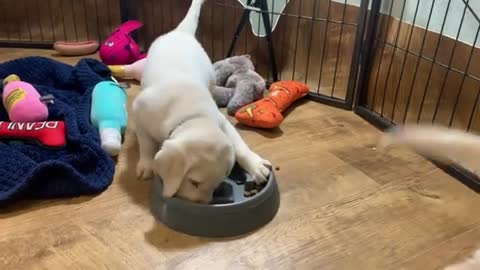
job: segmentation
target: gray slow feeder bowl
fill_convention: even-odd
[[[190,235],[206,237],[233,237],[251,232],[261,227],[271,221],[277,213],[280,202],[280,196],[276,180],[273,171],[272,171],[266,184],[261,191],[250,197],[244,197],[245,185],[248,179],[245,173],[237,164],[234,168],[229,176],[214,193],[214,197],[211,204],[200,204],[173,197],[168,199],[163,198],[162,193],[163,186],[162,181],[159,177],[154,178],[152,184],[151,209],[154,216],[161,222],[172,229]]]

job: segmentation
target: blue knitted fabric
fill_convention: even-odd
[[[0,203],[10,202],[13,198],[51,198],[66,197],[98,193],[104,191],[112,182],[114,171],[114,163],[110,156],[102,150],[98,131],[90,122],[90,116],[91,94],[95,85],[102,80],[109,80],[111,73],[103,63],[93,59],[82,59],[77,65],[73,67],[51,59],[40,57],[27,57],[0,64],[0,79],[13,73],[18,75],[22,80],[31,83],[41,95],[52,94],[55,98],[55,104],[49,104],[49,120],[56,120],[65,121],[67,134],[67,146],[60,149],[47,148],[39,145],[14,143],[0,140]],[[4,108],[0,105],[0,121],[9,121],[8,115]]]

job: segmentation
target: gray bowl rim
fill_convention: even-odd
[[[188,209],[191,211],[196,211],[194,210],[202,211],[206,214],[207,212],[214,211],[218,214],[218,211],[225,212],[230,212],[244,210],[244,209],[254,207],[260,204],[269,199],[272,194],[278,187],[276,182],[276,178],[272,170],[268,177],[267,183],[263,189],[258,193],[252,197],[248,198],[244,200],[231,203],[223,204],[202,204],[189,201],[175,197],[164,199],[166,198],[162,198],[164,204],[168,204],[172,207],[180,207],[184,209]],[[163,184],[162,179],[159,177],[153,181],[160,181],[162,186]],[[245,185],[238,185],[233,189],[242,187]],[[232,180],[227,181],[232,184],[231,182],[236,185]],[[163,196],[160,193],[159,196]]]

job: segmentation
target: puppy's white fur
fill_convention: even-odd
[[[479,270],[480,268],[480,249],[475,251],[473,255],[462,262],[446,267],[445,270]]]
[[[396,146],[406,147],[411,149],[430,158],[447,163],[457,164],[474,173],[480,176],[480,163],[477,161],[480,156],[480,136],[459,130],[442,127],[415,125],[406,125],[408,126],[396,128],[386,133],[379,145],[387,149]]]
[[[215,76],[211,61],[195,36],[202,4],[206,0],[193,0],[188,12],[182,22],[172,31],[157,38],[150,47],[141,82],[142,91],[133,102],[133,112],[137,125],[136,131],[139,145],[140,158],[137,167],[137,176],[141,178],[149,178],[155,173],[164,180],[164,197],[178,196],[193,201],[203,203],[210,201],[214,190],[230,172],[236,160],[257,182],[265,182],[270,170],[271,164],[252,151],[244,142],[236,130],[218,109],[210,93],[215,84]]]

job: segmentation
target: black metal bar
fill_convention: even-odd
[[[420,54],[417,55],[417,60],[413,78],[409,88],[408,87],[409,91],[405,112],[402,123],[405,123],[406,121],[407,116],[410,104],[414,86],[418,73],[418,67],[419,69],[422,54],[425,44],[429,26],[430,26],[431,19],[433,12],[435,1],[432,1],[432,6],[431,4],[429,15],[425,29],[423,36],[421,45],[420,50]],[[404,52],[408,54],[408,53],[413,54],[413,53],[407,50]]]
[[[272,77],[274,81],[278,80],[277,68],[274,49],[273,44],[271,33],[271,27],[267,5],[266,0],[255,1],[254,7],[260,8],[266,34],[267,40],[267,44],[269,51],[270,63],[272,71]],[[228,58],[233,54],[235,47],[237,41],[242,31],[248,20],[250,13],[250,9],[244,9],[241,20],[237,27],[227,55]],[[251,1],[252,0],[248,0],[246,5],[250,5]],[[246,50],[247,45],[246,43],[245,48]]]
[[[373,93],[372,106],[371,106],[374,110],[375,106],[375,105],[377,90],[379,77],[385,54],[385,50],[386,46],[384,45],[382,48],[380,56],[379,64],[377,70],[376,77],[373,86]],[[390,2],[390,7],[388,17],[388,22],[385,31],[385,44],[388,36],[388,32],[390,28],[393,18],[392,14],[393,8],[393,2]]]
[[[300,18],[298,17],[297,16],[296,33],[295,42],[294,46],[293,59],[292,78],[292,80],[296,80],[295,79],[296,62],[298,50],[298,43],[300,22]],[[298,1],[298,9],[297,14],[300,14],[301,12],[302,4],[302,0]]]
[[[387,119],[375,112],[370,110],[362,105],[360,105],[354,108],[354,112],[360,116],[365,120],[382,131],[384,131],[392,127],[393,126],[391,122]]]
[[[468,2],[468,0],[462,0],[462,1],[466,6],[471,13],[477,21],[477,23],[479,23],[480,25],[480,20],[479,16],[472,8]]]
[[[345,100],[334,97],[328,96],[329,95],[319,94],[314,92],[310,92],[307,96],[307,98],[313,101],[338,108],[346,110],[351,110],[351,106],[345,102]]]
[[[466,13],[467,10],[467,6],[465,6],[461,19],[459,27],[451,53],[449,57],[448,66],[450,67],[452,64],[454,55],[457,47],[458,41],[461,31]],[[436,104],[434,112],[432,119],[432,123],[434,123],[436,119],[441,100],[444,92],[449,73],[448,70],[446,76],[444,76],[441,89]],[[471,58],[471,54],[468,65],[469,68]],[[473,52],[473,48],[471,52],[472,54]],[[460,88],[459,93],[461,90]]]
[[[409,54],[413,56],[415,56],[421,59],[426,60],[433,63],[434,64],[453,72],[457,73],[461,75],[464,75],[474,80],[480,81],[480,77],[478,77],[473,75],[467,74],[463,71],[440,62],[435,59],[430,58],[411,51],[406,50],[405,48],[397,47],[395,48],[398,50],[400,50]],[[388,42],[384,43],[386,44],[393,47],[395,45],[393,44]]]
[[[361,3],[358,21],[359,21],[359,26],[357,30],[355,41],[355,47],[352,62],[350,69],[350,73],[347,91],[346,104],[353,104],[354,93],[355,95],[355,107],[364,103],[367,91],[371,66],[372,68],[371,62],[373,59],[375,51],[374,43],[377,32],[381,4],[381,0],[372,0],[370,17],[367,24],[368,6],[368,0],[363,0]],[[357,79],[357,75],[359,79],[358,88],[356,87]],[[365,42],[362,41],[365,34]],[[368,29],[364,28],[366,24]]]
[[[273,17],[273,12],[275,8],[275,1],[272,1],[272,9],[271,7],[272,12],[269,12],[270,18],[269,17],[269,22],[272,24],[274,20]],[[267,69],[267,80],[270,80],[270,69]],[[278,79],[278,70],[277,72],[277,81]],[[273,78],[273,73],[272,76]],[[315,0],[314,2],[316,2]],[[274,55],[275,57],[275,54]]]
[[[327,15],[325,25],[325,33],[322,50],[320,62],[320,66],[319,77],[317,88],[317,94],[320,94],[321,85],[323,69],[324,65],[325,52],[327,51],[328,30],[329,21],[331,6],[331,0],[329,0],[327,10]]]
[[[270,11],[269,13],[272,15],[278,15],[282,17],[288,17],[299,18],[305,20],[312,20],[322,22],[327,22],[327,19],[322,18],[318,17],[314,17],[301,15],[297,14],[293,14],[282,12],[276,12]],[[352,26],[357,26],[358,24],[356,23],[344,22],[336,20],[331,19],[330,21],[329,19],[329,23],[336,24],[342,24]],[[231,5],[224,5],[227,7],[235,8],[235,6]],[[315,1],[319,1],[321,0],[317,0]]]
[[[402,65],[400,74],[398,82],[394,92],[394,104],[392,110],[392,120],[396,119],[395,118],[395,111],[397,103],[397,100],[400,89],[400,87],[405,69],[405,65],[407,58],[408,55],[405,51],[402,61]],[[409,50],[413,34],[413,32],[415,28],[420,1],[417,1],[416,7],[410,33],[409,36],[407,44],[406,49]]]
[[[398,28],[395,39],[395,46],[393,50],[392,55],[390,62],[389,68],[388,68],[386,77],[385,82],[385,87],[384,92],[381,109],[381,114],[383,117],[384,113],[384,110],[385,102],[387,94],[387,89],[393,64],[393,61],[395,57],[395,51],[396,53],[395,47],[397,47],[399,37],[403,19],[406,3],[406,1],[403,1],[403,4]],[[393,1],[392,4],[393,6]]]
[[[259,21],[257,28],[257,32],[258,34],[256,36],[256,47],[254,51],[256,55],[255,58],[257,60],[255,64],[257,64],[257,66],[261,55],[260,50],[260,33],[261,25],[260,23],[262,16],[263,18],[262,13],[258,12],[256,13],[258,16],[258,23]],[[258,72],[260,71],[258,70],[257,70]],[[255,7],[255,2],[254,5]]]
[[[273,81],[278,81],[278,76],[277,67],[274,48],[273,45],[272,35],[271,30],[272,30],[271,25],[271,23],[267,12],[268,10],[267,4],[266,0],[260,1],[261,5],[261,6],[264,24],[264,29],[266,30],[267,44],[269,52],[270,62],[272,74],[272,77]]]
[[[451,127],[454,119],[459,100],[465,81],[467,77],[468,76],[463,76],[462,79],[460,86],[459,91],[456,96],[455,99],[453,110],[449,121],[449,127]],[[473,57],[473,53],[475,49],[475,45],[477,42],[480,32],[480,26],[479,26],[476,33],[473,44],[469,53],[469,59],[466,66],[465,73],[466,71],[467,73],[470,68]]]
[[[316,13],[317,1],[314,1],[313,6],[313,14],[311,22],[310,37],[308,44],[308,51],[306,67],[305,78],[304,82],[307,83],[308,79],[308,75],[310,62],[312,46],[313,34],[314,34],[313,29],[314,31],[314,25],[315,21],[312,19],[314,18]]]
[[[233,54],[235,47],[237,41],[244,27],[248,21],[250,11],[246,9],[244,9],[242,16],[238,25],[236,29],[229,49],[227,55],[227,57],[231,57]],[[251,1],[252,0],[248,0],[247,5],[249,5]],[[245,39],[246,40],[247,40],[246,36]]]
[[[478,109],[478,103],[480,96],[480,86],[477,90],[477,94],[474,102],[474,106],[470,115],[467,127],[467,131],[470,131],[473,120],[474,117]]]
[[[343,22],[340,27],[339,42],[337,49],[337,51],[335,61],[335,66],[333,76],[332,88],[331,92],[331,96],[333,97],[335,92],[336,79],[338,67],[338,63],[339,61],[341,48],[344,25]],[[345,19],[346,12],[347,6],[347,0],[345,0],[344,3],[342,15],[342,23]]]
[[[281,66],[283,67],[285,63],[285,52],[288,51],[288,47],[287,50],[285,49],[286,37],[286,29],[285,29],[282,34],[282,39],[281,44],[282,42],[282,47],[280,53],[280,60],[282,61]],[[283,73],[283,69],[281,69],[279,74],[279,78],[281,81]],[[285,0],[284,6],[285,5],[287,4],[287,0]],[[285,17],[284,22],[285,20],[286,21],[288,17]],[[316,16],[312,16],[312,21],[313,19]],[[285,25],[289,25],[285,22],[284,24]],[[272,15],[274,14],[272,11]]]
[[[424,93],[422,98],[420,107],[419,112],[417,118],[417,123],[419,123],[423,110],[425,100],[426,96],[427,95],[431,80],[431,75],[432,77],[434,67],[434,63],[433,63],[428,75],[427,79],[427,83],[424,89]],[[443,35],[443,32],[448,14],[451,2],[451,0],[448,0],[448,2],[445,14],[440,32],[439,37],[436,44],[435,51],[433,59],[435,59],[436,60],[438,52],[440,46],[440,42]],[[448,71],[447,69],[447,73],[448,75]]]

